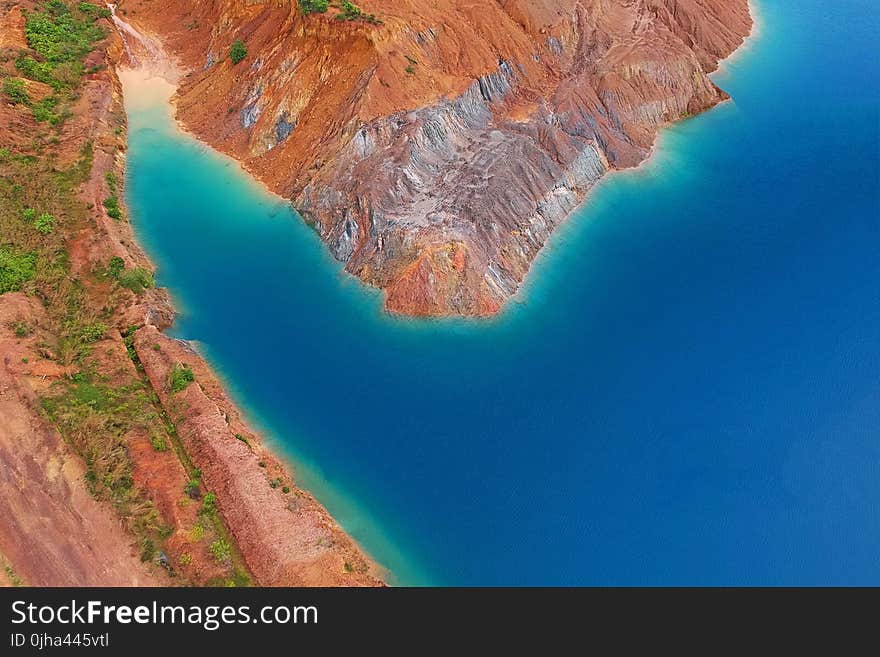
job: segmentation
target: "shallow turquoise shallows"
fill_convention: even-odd
[[[715,78],[736,100],[664,131],[657,154],[645,168],[610,176],[554,238],[518,298],[497,320],[428,322],[393,318],[382,312],[380,296],[345,274],[313,233],[285,204],[262,191],[236,165],[176,131],[163,105],[132,110],[127,191],[134,225],[182,313],[173,334],[197,342],[258,426],[290,457],[301,480],[400,584],[880,584],[880,110],[875,39],[880,27],[874,2],[760,1],[758,35]]]

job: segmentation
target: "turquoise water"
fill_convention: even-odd
[[[880,151],[876,35],[880,25],[872,2],[760,1],[760,33],[715,78],[736,100],[664,132],[657,154],[646,167],[609,177],[553,240],[515,304],[493,322],[409,321],[384,315],[379,296],[343,273],[315,236],[285,205],[253,184],[233,163],[176,132],[162,104],[131,109],[127,195],[136,229],[182,312],[173,334],[197,341],[254,420],[295,463],[298,476],[401,584],[880,584]]]

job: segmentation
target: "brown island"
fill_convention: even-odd
[[[752,29],[747,0],[500,0],[494,1],[324,0],[121,0],[118,16],[148,38],[139,45],[153,57],[168,55],[183,71],[175,101],[182,126],[237,160],[271,189],[290,200],[352,274],[385,290],[388,310],[419,316],[495,314],[516,291],[545,241],[604,173],[637,165],[648,156],[658,130],[670,122],[704,110],[727,98],[707,77]],[[0,575],[10,585],[380,585],[386,576],[268,450],[228,398],[215,375],[191,346],[162,334],[175,315],[165,292],[152,286],[152,265],[134,241],[123,197],[126,129],[118,67],[129,65],[131,45],[100,3],[11,0],[0,7],[0,376]]]

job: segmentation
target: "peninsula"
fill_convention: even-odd
[[[289,200],[351,274],[385,291],[388,311],[418,316],[493,315],[517,292],[531,264],[555,228],[577,207],[591,187],[609,171],[636,166],[649,156],[658,131],[667,124],[711,108],[728,97],[707,77],[749,34],[752,23],[747,0],[508,0],[475,3],[469,0],[363,0],[359,2],[227,0],[187,3],[169,0],[123,0],[119,10],[160,38],[188,69],[177,96],[178,118],[196,136],[235,158],[271,189]]]

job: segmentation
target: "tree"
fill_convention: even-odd
[[[230,48],[230,57],[234,65],[237,64],[247,57],[247,50],[245,45],[240,39],[233,42]]]

